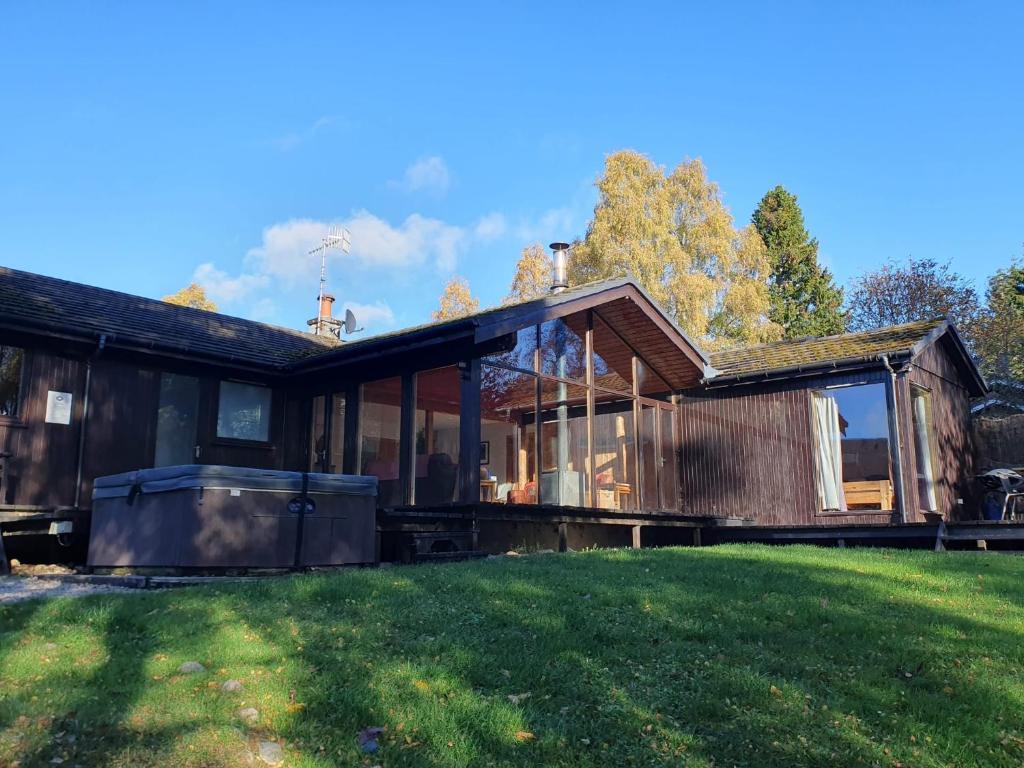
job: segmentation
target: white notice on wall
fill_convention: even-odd
[[[45,421],[50,423],[67,425],[71,423],[72,407],[72,402],[73,398],[72,393],[52,391],[48,391]]]

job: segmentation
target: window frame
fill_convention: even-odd
[[[823,470],[818,451],[819,432],[815,416],[814,398],[816,393],[826,393],[873,385],[881,385],[885,391],[885,380],[880,376],[866,375],[851,381],[839,382],[817,379],[811,380],[804,390],[807,396],[806,407],[809,420],[813,474],[812,480],[815,487],[814,498],[814,517],[842,517],[875,516],[895,513],[899,505],[899,500],[896,494],[895,467],[892,462],[894,443],[891,424],[887,421],[890,469],[890,482],[893,486],[893,509],[833,509],[824,507],[818,488],[820,474]],[[886,392],[886,408],[889,409],[888,393]]]
[[[275,390],[270,386],[260,383],[235,379],[219,379],[217,383],[217,389],[216,408],[213,421],[213,439],[216,444],[258,447],[273,447],[274,433],[273,419],[275,408]],[[263,390],[269,393],[266,421],[266,439],[241,438],[220,434],[220,428],[223,384],[238,385]]]
[[[923,398],[925,410],[925,422],[924,427],[927,432],[929,453],[928,463],[931,473],[931,493],[935,500],[935,506],[931,508],[925,505],[926,500],[921,498],[920,485],[917,489],[918,509],[922,512],[938,512],[940,507],[938,488],[939,482],[939,467],[937,459],[935,425],[933,406],[933,392],[931,388],[915,383],[910,383],[910,403],[912,435],[915,458],[915,464],[914,468],[915,480],[919,480],[918,476],[920,459],[919,452],[918,424],[916,416],[915,402],[917,398]]]
[[[0,415],[0,424],[14,427],[25,426],[26,422],[24,412],[27,374],[29,350],[24,347],[11,344],[0,344],[0,348],[15,349],[21,351],[21,360],[17,388],[17,400],[15,414]]]

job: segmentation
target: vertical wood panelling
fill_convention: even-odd
[[[157,371],[100,357],[93,362],[89,408],[83,467],[83,482],[80,505],[90,506],[92,481],[97,477],[153,466],[156,416],[160,375]]]
[[[795,525],[888,522],[887,515],[853,515],[823,516],[819,514],[815,475],[816,470],[811,415],[810,391],[823,385],[852,384],[882,381],[882,373],[873,373],[839,374],[826,378],[794,380],[788,383],[693,391],[680,398],[681,452],[681,509],[686,514],[746,517],[762,525]]]
[[[70,506],[74,499],[74,483],[81,408],[83,366],[79,361],[27,348],[23,365],[23,383],[19,417],[16,422],[0,425],[0,445],[3,451],[10,453],[9,486],[5,491],[4,503],[47,506]],[[44,423],[48,390],[71,392],[74,399],[71,425]]]
[[[909,376],[910,383],[919,385],[931,391],[932,418],[937,470],[937,499],[940,512],[954,519],[963,512],[957,502],[961,498],[968,500],[973,490],[974,457],[970,418],[969,393],[961,382],[960,373],[943,339],[924,351],[916,358]],[[915,490],[915,512],[919,507],[916,491],[916,456],[914,450],[913,433],[908,431],[908,464]],[[911,430],[911,413],[908,401],[906,412],[906,420]]]

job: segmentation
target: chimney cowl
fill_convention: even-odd
[[[552,293],[559,293],[567,289],[568,285],[568,252],[570,248],[570,244],[563,242],[553,242],[549,246],[553,253],[553,270],[551,290]]]

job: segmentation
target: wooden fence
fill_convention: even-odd
[[[999,467],[1024,467],[1024,413],[997,419],[991,418],[977,418],[973,420],[973,427],[977,472]]]

